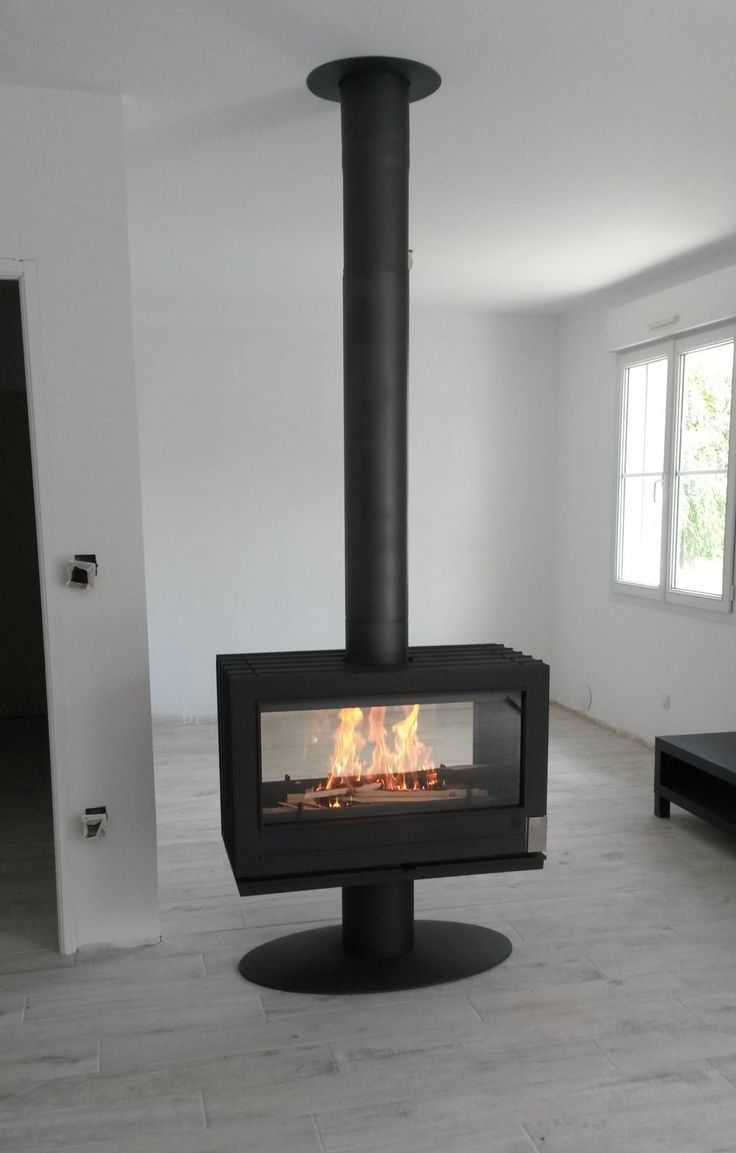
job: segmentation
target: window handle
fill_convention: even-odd
[[[654,504],[658,503],[658,489],[663,492],[664,483],[662,478],[657,478],[653,483],[653,490],[652,499]]]

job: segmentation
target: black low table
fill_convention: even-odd
[[[711,823],[729,831],[736,831],[736,732],[693,734],[655,738],[654,813],[661,818],[669,817],[672,802]]]

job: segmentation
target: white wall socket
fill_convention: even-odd
[[[96,806],[85,809],[82,815],[82,835],[83,839],[91,839],[98,838],[105,835],[108,821],[108,813],[105,806]]]

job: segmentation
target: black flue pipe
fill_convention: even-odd
[[[315,70],[306,81],[314,93],[341,103],[342,137],[344,245],[343,298],[346,656],[349,661],[377,667],[405,663],[408,651],[407,490],[407,397],[409,282],[408,203],[409,141],[409,103],[435,91],[441,80],[435,71],[416,62],[384,57],[368,57],[336,61]]]
[[[347,77],[342,84],[342,126],[344,250],[343,303],[346,646],[347,660],[370,665],[390,665],[405,662],[408,650],[407,491],[407,389],[409,296],[408,273],[408,178],[409,148],[408,81],[392,73],[365,73]]]

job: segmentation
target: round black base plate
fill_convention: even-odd
[[[312,92],[321,98],[339,102],[341,98],[340,83],[348,76],[366,72],[395,73],[407,80],[409,84],[409,103],[428,97],[439,88],[441,81],[439,74],[429,66],[409,59],[379,56],[373,57],[352,57],[331,61],[312,70],[307,78],[307,85]]]
[[[495,966],[507,958],[512,950],[511,942],[499,932],[473,924],[420,920],[415,923],[415,944],[411,951],[402,956],[389,959],[378,959],[344,950],[342,946],[342,927],[338,925],[296,933],[267,942],[246,954],[240,962],[239,971],[246,979],[259,985],[284,991],[320,994],[346,994],[396,991],[439,984],[475,975]]]

